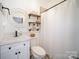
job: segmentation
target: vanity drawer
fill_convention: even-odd
[[[8,44],[10,45],[5,45],[1,46],[1,51],[3,52],[10,51],[14,49],[19,45],[17,44]]]
[[[1,59],[18,59],[16,58],[23,59],[29,59],[30,54],[30,50],[29,46],[30,48],[29,41],[24,41],[26,42],[20,42],[12,44],[4,45],[1,46],[0,55],[1,53],[0,58]]]
[[[1,49],[3,52],[8,51],[12,51],[10,50],[21,48],[19,47],[24,46],[24,47],[30,44],[29,43],[27,40],[27,42],[23,42],[11,44],[1,46]]]

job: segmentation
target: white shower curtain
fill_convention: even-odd
[[[79,32],[78,30],[79,26],[78,24],[79,22],[79,17],[76,15],[79,15],[79,10],[78,12],[79,8],[79,1],[77,0],[67,0],[67,1],[52,9],[42,14],[42,16],[41,21],[42,19],[41,28],[41,35],[40,33],[41,37],[40,45],[44,47],[47,53],[48,54],[49,54],[51,58],[58,59],[68,59],[68,56],[73,55],[78,55],[79,48],[74,46],[78,46],[79,42],[77,41],[79,41],[79,37],[78,36]],[[76,21],[77,19],[78,21]],[[76,30],[77,28],[77,32]],[[76,36],[77,38],[75,38]],[[75,44],[76,43],[78,44]]]

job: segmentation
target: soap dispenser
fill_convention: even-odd
[[[18,31],[15,31],[15,37],[18,37]]]

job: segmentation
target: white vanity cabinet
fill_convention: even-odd
[[[29,47],[30,49],[29,41],[24,41],[26,42],[21,42],[12,44],[4,45],[0,46],[0,59],[29,59],[30,55],[30,53],[29,49],[30,51]]]

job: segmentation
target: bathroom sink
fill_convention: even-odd
[[[24,41],[28,40],[26,41],[30,40],[30,37],[29,37],[25,35],[21,35],[23,36],[15,37],[6,37],[0,38],[1,40],[0,41],[0,45],[10,44],[20,42]]]

